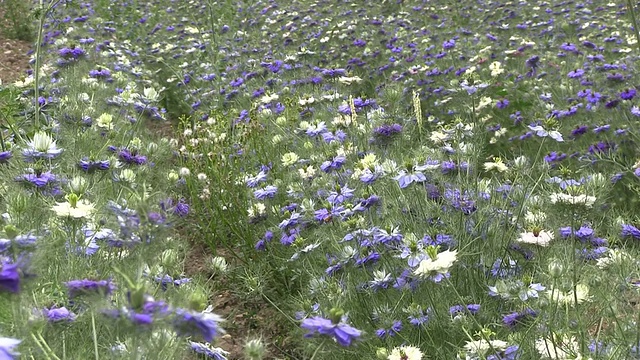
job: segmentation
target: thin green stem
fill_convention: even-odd
[[[94,352],[94,356],[95,360],[99,360],[98,344],[96,328],[95,321],[95,317],[93,312],[92,310],[91,315],[92,330],[93,338]]]
[[[327,339],[323,340],[319,346],[317,347],[312,356],[310,359],[310,360],[314,360],[316,356],[319,352],[320,350],[324,345],[326,341],[326,340]]]
[[[627,4],[628,10],[631,15],[631,19],[633,24],[635,35],[636,35],[637,45],[640,50],[640,30],[639,30],[635,14],[633,3],[631,0],[627,0]]]

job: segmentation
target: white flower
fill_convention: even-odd
[[[596,264],[599,268],[603,269],[610,266],[614,264],[619,264],[625,261],[630,259],[629,254],[619,249],[607,249],[607,256],[597,259],[597,264]]]
[[[339,82],[343,84],[350,85],[353,83],[359,83],[363,80],[359,77],[357,76],[349,77],[345,77],[343,76],[339,78]]]
[[[478,356],[484,356],[490,351],[494,351],[499,352],[506,349],[509,343],[499,340],[492,340],[488,341],[483,339],[480,340],[470,341],[465,344],[464,349],[468,354]]]
[[[494,162],[485,162],[484,165],[484,169],[487,171],[495,170],[499,172],[504,172],[508,170],[508,168],[502,161],[498,160]]]
[[[587,207],[592,207],[596,200],[596,197],[583,194],[577,195],[573,195],[562,193],[555,193],[550,195],[550,199],[553,204],[559,203],[563,203],[575,205],[583,205]]]
[[[103,129],[112,130],[114,126],[113,121],[113,117],[111,114],[103,113],[96,120],[96,126]]]
[[[524,216],[525,221],[529,223],[539,224],[540,223],[544,222],[546,218],[546,214],[540,211],[534,211],[536,212],[528,211],[527,212]]]
[[[434,273],[446,274],[451,267],[457,259],[457,250],[452,251],[447,250],[437,254],[437,256],[434,260],[430,257],[421,261],[417,268],[414,272],[415,275],[422,276],[427,276]]]
[[[316,169],[311,165],[307,165],[309,166],[298,169],[299,174],[304,180],[308,180],[313,178],[316,174]]]
[[[60,217],[83,218],[87,217],[95,211],[94,205],[87,200],[81,199],[75,205],[75,207],[69,202],[58,203],[52,207],[52,210]]]
[[[531,244],[541,246],[548,246],[551,241],[554,237],[554,233],[543,230],[537,233],[531,232],[524,232],[519,235],[517,241],[521,243]]]
[[[190,176],[191,173],[189,169],[185,167],[183,167],[179,169],[179,175],[182,177],[186,177]]]
[[[296,163],[299,159],[299,157],[296,153],[291,152],[283,154],[281,159],[283,166],[287,167],[292,165]]]
[[[152,87],[148,88],[145,87],[143,90],[143,94],[146,99],[150,101],[156,101],[159,99],[159,95],[157,91]]]
[[[423,355],[419,348],[412,346],[402,345],[402,346],[394,348],[387,358],[389,360],[421,360]]]
[[[569,337],[565,336],[560,338],[556,337],[555,341],[551,341],[550,339],[538,339],[535,344],[536,349],[544,359],[560,360],[561,359],[570,359],[574,360],[581,359],[583,357],[579,354],[580,346],[574,337]]]
[[[503,68],[501,68],[501,63],[497,61],[495,61],[489,65],[489,69],[491,70],[491,76],[494,77],[495,77],[505,72]]]
[[[567,305],[575,305],[576,299],[578,304],[591,300],[589,293],[589,287],[585,284],[576,284],[575,295],[573,290],[566,292],[553,288],[548,289],[547,294],[550,300],[554,301],[560,304]]]

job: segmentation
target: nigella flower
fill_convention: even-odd
[[[455,47],[456,43],[457,42],[453,39],[449,39],[451,40],[444,41],[442,47],[446,50],[452,49]]]
[[[272,185],[269,185],[265,187],[254,191],[254,195],[257,199],[262,200],[266,199],[267,198],[274,198],[275,195],[278,189],[277,187]]]
[[[107,170],[110,168],[110,164],[109,160],[98,161],[90,160],[91,159],[84,157],[86,158],[81,159],[78,164],[79,167],[86,172],[91,173],[95,172],[97,170]]]
[[[507,259],[497,258],[489,272],[492,276],[496,277],[501,278],[511,277],[516,275],[520,272],[520,268],[515,260],[511,259]]]
[[[352,197],[353,197],[354,189],[348,188],[347,186],[343,186],[345,187],[339,188],[335,191],[330,192],[330,194],[327,198],[326,200],[330,203],[335,205],[343,202]]]
[[[640,240],[640,229],[639,229],[632,225],[628,224],[624,224],[622,225],[621,236],[624,237],[632,237]]]
[[[410,324],[416,327],[422,326],[426,326],[429,320],[429,316],[431,312],[431,308],[423,309],[418,305],[413,305],[404,311],[410,314],[407,318]]]
[[[450,315],[455,316],[463,314],[470,314],[474,315],[478,313],[481,307],[481,305],[477,304],[469,304],[467,305],[455,305],[450,307],[449,311]]]
[[[537,312],[531,309],[527,308],[525,310],[518,312],[514,312],[503,316],[503,323],[512,330],[516,328],[516,326],[534,318],[537,316]]]
[[[266,231],[264,237],[259,240],[255,245],[255,249],[259,251],[264,251],[266,247],[266,244],[270,242],[273,238],[273,232],[269,231]]]
[[[36,132],[34,135],[32,140],[27,143],[28,148],[23,150],[22,154],[27,162],[32,162],[38,159],[52,159],[58,156],[62,153],[62,149],[58,149],[55,140],[48,134],[44,132]]]
[[[0,359],[5,360],[11,360],[17,358],[20,354],[13,349],[18,346],[21,342],[21,340],[10,338],[4,337],[0,337]]]
[[[202,337],[205,341],[210,342],[224,331],[219,325],[219,323],[225,320],[221,317],[211,312],[208,309],[203,312],[195,312],[191,310],[181,309],[176,309],[173,320],[173,325],[179,336],[197,336]]]
[[[66,47],[59,50],[59,55],[64,58],[68,59],[70,58],[77,59],[84,55],[85,55],[85,51],[81,48],[77,47],[74,47],[70,48]]]
[[[402,132],[403,128],[400,124],[395,123],[390,125],[386,124],[382,125],[378,127],[373,130],[374,134],[374,135],[386,137]]]
[[[119,161],[123,162],[124,164],[131,165],[142,165],[147,163],[147,157],[143,155],[138,154],[137,150],[129,150],[125,148],[118,149],[117,147],[109,146],[109,150],[116,153],[118,157]]]
[[[320,167],[323,172],[328,173],[334,170],[340,169],[342,166],[346,161],[346,157],[341,155],[339,155],[335,157],[322,163]]]
[[[111,294],[116,288],[114,284],[109,280],[94,280],[84,279],[82,280],[72,280],[65,283],[68,290],[69,298],[73,298],[78,296],[85,295],[100,294],[105,296]]]
[[[502,99],[497,101],[496,106],[498,109],[502,109],[506,108],[509,104],[509,103],[508,99]]]
[[[135,325],[148,325],[153,323],[155,317],[165,317],[170,314],[170,307],[163,301],[157,301],[152,297],[143,293],[133,293],[129,290],[127,293],[127,305],[117,309],[107,309],[102,311],[104,315],[114,318],[123,318],[128,320]]]
[[[385,339],[388,337],[392,337],[398,333],[402,330],[402,321],[398,320],[395,320],[389,329],[379,328],[381,329],[376,330],[376,335],[381,339]]]
[[[585,71],[582,69],[577,69],[572,71],[567,74],[569,78],[580,78],[584,75]]]
[[[14,293],[18,293],[20,284],[20,265],[18,261],[12,262],[8,259],[2,259],[2,261],[0,264],[0,292],[2,290]]]
[[[69,311],[66,307],[52,307],[50,308],[44,308],[42,312],[49,322],[60,322],[64,321],[67,322],[71,322],[75,321],[77,316],[73,312]]]
[[[107,69],[99,69],[97,70],[90,70],[89,72],[89,76],[93,78],[107,78],[111,76],[111,72]]]
[[[335,323],[332,320],[323,318],[319,316],[316,316],[311,318],[307,318],[302,321],[301,327],[309,331],[304,337],[313,337],[315,334],[324,335],[334,338],[339,344],[346,347],[351,345],[354,340],[361,336],[361,331],[345,323],[341,320]]]
[[[633,106],[630,111],[632,115],[639,117],[640,117],[640,108],[637,106]]]
[[[408,187],[411,183],[415,182],[417,183],[426,181],[427,179],[425,175],[422,172],[418,171],[416,167],[414,167],[412,172],[408,172],[405,170],[401,170],[399,174],[392,179],[397,180],[401,189]]]
[[[5,164],[9,162],[9,161],[12,157],[13,156],[11,151],[0,151],[0,164]]]
[[[166,291],[168,287],[170,284],[176,286],[174,287],[178,287],[184,284],[189,283],[190,283],[192,279],[183,277],[179,278],[174,278],[167,274],[163,275],[165,276],[155,276],[154,279],[157,283],[161,284],[161,288]]]
[[[189,341],[190,347],[195,353],[204,355],[207,358],[217,360],[227,360],[226,356],[230,353],[218,347],[216,348],[212,347],[210,343],[201,343]]]
[[[635,89],[631,88],[625,90],[620,93],[620,98],[624,100],[630,100],[634,98],[637,92]]]

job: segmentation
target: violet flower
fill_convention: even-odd
[[[361,336],[361,331],[342,322],[335,324],[331,320],[323,318],[319,316],[316,316],[311,318],[307,318],[302,321],[301,327],[309,331],[304,337],[311,337],[316,334],[325,335],[333,338],[341,345],[346,347],[351,345],[354,340]]]

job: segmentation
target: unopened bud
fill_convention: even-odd
[[[246,342],[244,346],[244,354],[248,360],[261,360],[265,358],[266,352],[266,347],[264,343],[261,339],[251,339]]]

